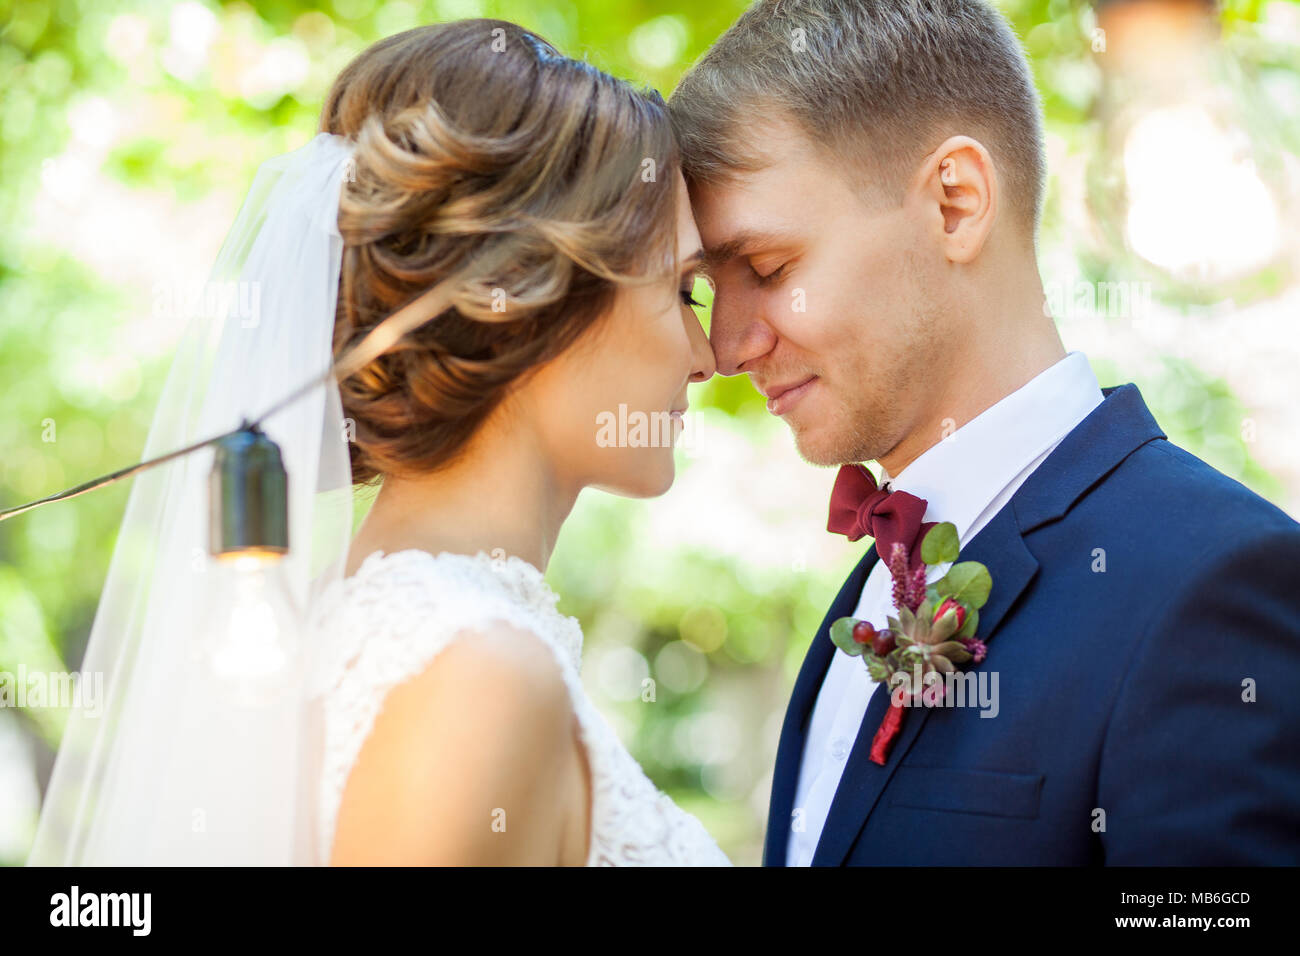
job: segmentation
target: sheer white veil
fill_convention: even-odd
[[[104,683],[96,706],[72,709],[53,769],[28,863],[41,865],[312,864],[314,859],[314,782],[320,729],[303,684],[285,686],[270,705],[253,710],[233,705],[192,656],[192,645],[208,614],[208,481],[215,451],[211,446],[136,475],[81,667],[80,684],[91,674]],[[227,432],[263,414],[292,390],[328,370],[343,246],[337,228],[339,194],[354,151],[350,140],[322,132],[301,148],[262,164],[217,260],[202,303],[182,338],[149,431],[143,458],[148,459]],[[263,420],[262,429],[279,447],[288,477],[289,553],[281,562],[295,603],[304,621],[314,597],[342,575],[352,528],[352,487],[347,440],[337,384],[334,378]],[[304,645],[300,673],[309,673],[312,648]]]

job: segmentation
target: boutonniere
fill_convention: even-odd
[[[896,615],[887,616],[887,626],[879,629],[867,621],[845,616],[833,622],[829,635],[836,646],[848,655],[862,657],[873,682],[884,682],[890,689],[890,706],[872,741],[870,760],[884,766],[893,742],[900,731],[907,706],[941,706],[945,695],[945,675],[954,673],[958,664],[983,662],[986,652],[985,644],[976,637],[980,608],[986,603],[992,587],[991,575],[983,564],[973,561],[958,562],[959,541],[955,526],[948,521],[934,525],[921,541],[921,564],[912,571],[906,545],[895,544],[887,565],[893,581],[892,597]],[[946,575],[927,585],[928,566],[952,563]]]

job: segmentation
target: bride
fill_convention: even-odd
[[[213,273],[254,291],[186,333],[145,449],[160,454],[248,418],[365,337],[389,314],[442,294],[423,323],[357,371],[266,417],[262,427],[281,449],[288,478],[290,540],[283,570],[305,629],[299,667],[259,710],[234,707],[182,646],[222,614],[210,568],[188,557],[203,549],[204,458],[198,454],[137,477],[82,670],[105,672],[109,705],[103,721],[73,713],[57,758],[30,863],[278,863],[488,865],[727,865],[705,828],[654,787],[586,696],[579,675],[582,635],[576,620],[560,614],[543,574],[561,527],[583,487],[640,497],[664,494],[674,479],[671,441],[619,448],[597,439],[599,418],[624,406],[680,426],[689,384],[710,378],[715,363],[690,296],[701,253],[663,101],[569,57],[513,23],[479,19],[418,28],[377,42],[343,70],[327,99],[316,139],[262,168]],[[380,486],[356,537],[350,539],[352,486]]]

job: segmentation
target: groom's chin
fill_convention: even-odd
[[[822,467],[831,467],[862,460],[848,458],[853,452],[851,444],[824,423],[818,423],[801,427],[795,423],[790,425],[797,452],[807,464]]]
[[[835,467],[847,463],[843,458],[831,452],[819,450],[810,450],[796,440],[796,447],[802,459],[808,464],[819,467]]]

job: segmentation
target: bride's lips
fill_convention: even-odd
[[[783,416],[793,409],[798,402],[808,393],[816,382],[818,377],[814,375],[802,380],[779,386],[774,386],[763,391],[767,398],[766,408],[770,413],[779,417]]]

